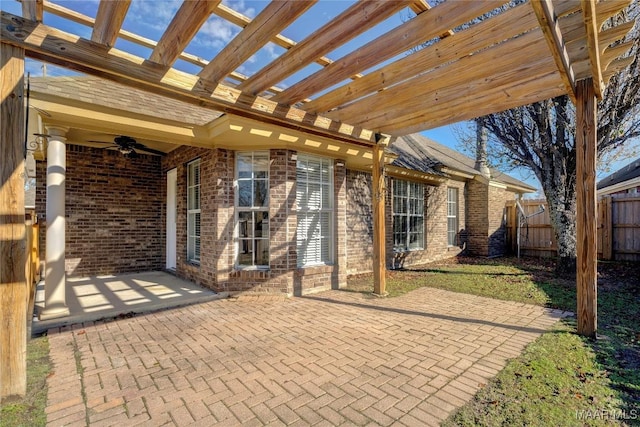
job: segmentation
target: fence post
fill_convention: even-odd
[[[506,211],[507,233],[507,246],[510,253],[514,254],[516,249],[515,238],[515,219],[513,214],[515,210],[515,203],[512,201],[507,201],[505,207]]]
[[[611,196],[606,196],[600,200],[601,207],[602,241],[602,259],[607,260],[613,259],[613,229],[612,206],[612,200]]]

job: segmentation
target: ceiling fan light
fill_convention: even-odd
[[[133,149],[129,147],[121,147],[117,150],[124,155],[128,155],[128,154],[132,153]]]

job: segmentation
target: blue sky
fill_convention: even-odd
[[[153,40],[158,40],[178,8],[182,5],[182,0],[133,0],[123,24],[124,29]],[[240,28],[213,14],[202,27],[186,48],[187,52],[206,59],[211,59],[231,40],[238,34]],[[310,8],[295,22],[283,31],[283,35],[295,41],[301,41],[353,4],[354,0],[321,0]],[[406,21],[412,14],[407,9],[393,14],[381,23],[327,54],[329,58],[336,60],[353,50],[355,46],[362,45]],[[283,53],[284,49],[270,42],[239,67],[238,71],[246,75],[250,75]],[[54,15],[45,13],[44,19],[45,23],[85,38],[91,38],[91,28],[67,21]],[[248,17],[253,18],[269,3],[265,1],[233,0],[223,0],[224,4]],[[454,149],[461,149],[452,127],[465,125],[460,124],[422,132],[427,136]],[[67,0],[55,2],[60,5],[91,17],[95,17],[99,0]],[[151,50],[119,39],[115,47],[145,58],[151,54]],[[286,79],[280,86],[284,88],[320,69],[320,65],[312,64]],[[508,173],[538,188],[538,183],[529,171],[514,171]],[[21,6],[19,2],[2,0],[2,10],[21,15]],[[173,66],[188,72],[197,73],[200,68],[180,60]],[[29,61],[26,70],[34,75],[42,75],[41,64]],[[70,74],[67,70],[57,67],[47,66],[48,75]],[[623,166],[624,161],[614,165],[613,170]],[[393,60],[392,59],[374,67],[378,68]]]

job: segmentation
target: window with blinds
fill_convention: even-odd
[[[201,186],[200,159],[188,163],[187,168],[187,261],[193,263],[200,263],[200,258],[201,209]]]
[[[457,246],[458,219],[458,188],[448,188],[447,207],[447,234],[448,246]]]
[[[416,250],[424,248],[424,188],[422,184],[400,180],[393,180],[393,228],[394,250],[399,251]]]
[[[333,232],[334,228],[333,201],[333,160],[303,155],[298,155],[297,166],[296,196],[297,214],[297,258],[299,267],[317,265],[329,264],[333,262]]]
[[[236,223],[237,227],[236,254],[236,265],[241,268],[253,267],[266,269],[269,265],[269,152],[249,152],[245,153],[239,152],[236,156]]]

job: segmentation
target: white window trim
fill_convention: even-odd
[[[196,255],[194,250],[194,256],[192,259],[189,253],[189,248],[190,248],[192,239],[197,239],[200,246],[201,242],[201,235],[196,235],[189,229],[190,219],[191,215],[201,214],[201,208],[202,198],[201,185],[202,179],[201,160],[197,159],[187,163],[187,262],[198,265],[200,264],[200,256],[195,258]],[[189,209],[191,204],[189,199],[190,195],[190,189],[197,187],[200,189],[199,205],[197,209]],[[190,186],[190,175],[196,164],[200,171],[198,175],[199,179],[197,184]]]
[[[459,221],[459,192],[458,188],[454,187],[448,187],[447,190],[447,246],[452,247],[457,246],[458,235]],[[452,234],[449,228],[449,219],[454,217],[456,224],[455,229],[453,233],[457,244],[451,244],[449,236]],[[455,204],[455,215],[450,215],[449,213],[450,209],[449,208],[451,204]],[[456,198],[454,202],[452,202],[450,197],[451,193],[450,189],[455,191]]]
[[[329,183],[313,181],[322,185],[328,184],[330,195],[329,199],[330,207],[323,206],[321,209],[314,211],[321,213],[328,213],[330,218],[330,224],[331,230],[328,239],[328,252],[331,259],[324,261],[301,264],[301,259],[300,254],[297,250],[297,268],[310,268],[330,265],[334,265],[336,257],[335,250],[336,222],[335,216],[335,198],[334,177],[335,169],[333,159],[319,156],[303,154],[298,154],[296,166],[296,178],[297,174],[298,162],[311,160],[327,162],[329,167]],[[304,213],[315,212],[311,210],[303,211],[297,202],[296,196],[297,214]],[[299,217],[297,223],[297,229],[299,229]],[[296,251],[297,249],[297,232],[296,234]],[[296,179],[296,185],[299,185],[297,178]]]
[[[392,225],[392,233],[393,251],[398,253],[403,252],[420,251],[425,250],[425,226],[426,222],[425,220],[424,185],[421,183],[413,183],[420,186],[422,195],[422,205],[423,207],[421,215],[412,215],[410,212],[410,202],[411,198],[409,195],[409,187],[410,181],[397,179],[393,179],[393,184],[394,186],[401,182],[407,188],[406,205],[406,213],[398,213],[394,212],[396,193],[392,193],[391,207],[392,211],[392,221],[398,216],[404,215],[406,218],[406,239],[403,247],[395,246],[395,237],[393,234],[393,222]],[[422,226],[421,241],[419,247],[415,248],[409,248],[409,242],[411,233],[410,224],[410,217],[422,216]]]
[[[266,207],[239,207],[239,182],[238,157],[250,154],[253,159],[256,154],[261,155],[265,155],[270,161],[270,151],[238,151],[235,156],[234,189],[235,190],[234,205],[235,210],[234,217],[234,268],[238,270],[260,270],[264,271],[270,269],[271,241],[270,226],[271,222],[270,207],[271,200],[270,193],[270,170],[267,170],[267,178],[266,180],[267,186],[266,190],[269,198],[269,202]],[[239,258],[240,256],[240,219],[239,221],[240,212],[267,212],[269,224],[267,239],[261,238],[267,241],[269,253],[269,264],[265,265],[250,265],[240,264]]]

